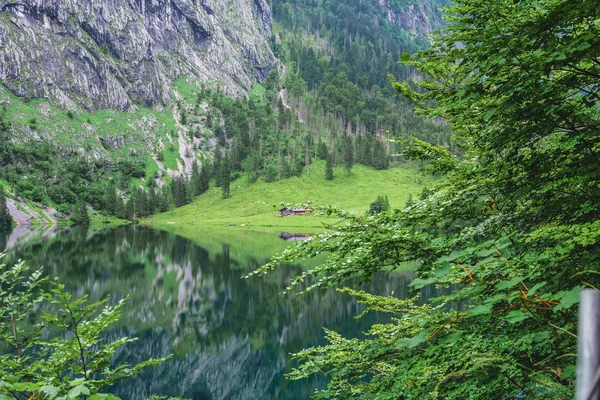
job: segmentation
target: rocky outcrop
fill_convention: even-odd
[[[123,110],[134,104],[149,106],[167,103],[170,97],[170,82],[181,76],[191,76],[222,83],[225,91],[233,95],[248,90],[255,79],[263,79],[275,66],[276,61],[270,49],[271,23],[271,11],[265,0],[0,0],[0,82],[19,96],[31,98],[48,98],[70,108],[80,105],[88,109],[109,108]]]
[[[379,6],[383,8],[386,14],[387,22],[400,25],[403,29],[416,35],[426,35],[435,30],[440,29],[443,25],[439,9],[450,4],[448,0],[419,1],[415,0],[411,0],[404,2],[399,6],[397,5],[393,6],[389,0],[378,0]]]

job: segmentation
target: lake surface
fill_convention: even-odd
[[[386,321],[386,315],[369,314],[358,321],[352,318],[363,310],[354,299],[333,290],[320,290],[301,296],[280,294],[290,279],[302,271],[302,265],[287,265],[266,276],[246,279],[240,277],[264,263],[270,256],[291,244],[275,234],[231,231],[200,234],[193,241],[170,233],[147,228],[130,226],[97,233],[78,230],[53,230],[43,233],[35,233],[21,239],[0,237],[0,251],[9,246],[5,260],[8,265],[22,258],[33,268],[44,265],[49,275],[56,276],[76,295],[89,294],[93,301],[110,294],[113,301],[131,296],[120,322],[109,331],[110,338],[126,335],[140,339],[119,351],[116,362],[136,363],[148,358],[175,354],[172,359],[112,388],[114,393],[126,399],[146,399],[152,394],[180,396],[196,400],[308,399],[316,387],[327,385],[324,377],[292,382],[283,378],[294,362],[289,360],[289,355],[310,346],[324,344],[322,326],[348,336],[357,336],[373,323]],[[374,293],[406,297],[412,272],[404,272],[379,276],[361,288]],[[436,294],[429,288],[422,296],[427,298]]]

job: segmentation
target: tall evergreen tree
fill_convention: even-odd
[[[187,191],[187,183],[186,179],[182,176],[176,178],[172,183],[172,192],[174,203],[176,207],[180,207],[184,205],[188,202]]]
[[[351,170],[354,163],[354,147],[352,139],[350,136],[345,136],[344,141],[344,164],[345,170],[349,173]]]
[[[135,213],[134,202],[133,198],[131,198],[126,202],[125,207],[125,219],[127,219],[131,221],[135,221],[136,216]]]
[[[293,161],[292,169],[291,173],[295,176],[301,176],[304,168],[304,164],[303,160],[299,157],[295,157],[297,158]]]
[[[373,141],[374,141],[372,136],[365,136],[361,141],[361,145],[359,149],[360,157],[360,163],[367,166],[373,166]]]
[[[148,215],[152,215],[155,214],[157,208],[157,204],[158,198],[154,188],[150,188],[147,198],[147,207]]]
[[[261,172],[262,160],[259,151],[253,151],[251,155],[245,160],[244,165],[244,169],[247,175],[248,184],[256,182],[259,177]]]
[[[13,225],[13,221],[8,209],[4,189],[4,188],[0,183],[0,232],[8,232],[12,229]]]
[[[196,162],[193,162],[191,179],[190,181],[192,189],[192,193],[194,196],[198,196],[202,193],[201,186],[201,179],[199,170],[198,166]]]
[[[319,159],[324,160],[326,159],[328,153],[328,149],[326,144],[324,143],[326,142],[321,141],[319,144],[318,149],[318,153],[317,155]]]
[[[221,176],[222,198],[226,198],[230,197],[230,178],[231,180],[230,171],[230,165],[228,156],[226,155],[223,160],[221,167]]]
[[[169,205],[167,194],[168,193],[163,190],[161,190],[161,191],[157,197],[157,208],[159,212],[164,212],[168,211]]]
[[[199,194],[201,194],[205,192],[209,189],[210,175],[210,167],[208,163],[204,163],[201,169],[199,182],[198,185]]]
[[[389,160],[386,153],[385,147],[381,141],[376,140],[373,149],[373,161],[372,166],[379,170],[385,169],[389,167]]]
[[[120,195],[116,197],[115,210],[115,216],[122,219],[127,219],[126,208],[125,203]]]
[[[195,188],[191,180],[184,179],[185,191],[185,203],[190,205],[193,201],[194,193]]]
[[[106,212],[111,215],[115,215],[116,211],[117,197],[116,189],[113,180],[108,185],[104,197],[104,204]]]
[[[136,217],[145,217],[149,215],[148,204],[148,200],[147,195],[145,190],[139,187],[132,198],[134,206]]]
[[[221,185],[221,162],[222,158],[220,150],[221,149],[217,146],[215,150],[215,152],[212,167],[212,171],[214,175],[215,181],[215,186],[220,187]]]
[[[331,154],[327,154],[326,159],[325,178],[328,180],[333,180],[334,178],[334,174],[332,156]]]
[[[80,199],[77,204],[72,207],[71,216],[71,220],[74,224],[84,226],[89,225],[90,221],[86,203]]]

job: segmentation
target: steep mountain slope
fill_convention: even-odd
[[[134,104],[149,106],[170,101],[170,82],[183,74],[221,82],[228,94],[239,94],[248,90],[256,79],[262,80],[276,65],[276,60],[271,51],[269,41],[271,33],[271,12],[266,0],[230,0],[85,0],[0,0],[0,81],[19,97],[49,99],[73,110],[77,104],[89,110],[107,108],[123,110]]]
[[[452,148],[448,127],[437,121],[426,121],[413,113],[412,106],[406,100],[399,97],[390,84],[388,74],[404,81],[417,81],[422,78],[412,69],[398,63],[403,52],[412,53],[430,46],[430,32],[443,26],[440,9],[448,4],[448,0],[273,0],[274,30],[274,52],[286,61],[293,76],[285,84],[290,96],[298,101],[298,109],[305,120],[319,114],[341,128],[339,133],[355,136],[399,137],[413,135],[433,143],[446,145]]]
[[[428,121],[414,114],[411,107],[396,96],[385,73],[390,72],[400,79],[418,79],[414,72],[396,64],[402,52],[428,47],[427,31],[441,23],[437,9],[446,0],[272,0],[275,35],[271,35],[271,6],[264,0],[94,0],[83,2],[72,0],[0,0],[0,184],[5,184],[10,197],[26,199],[58,210],[57,218],[66,218],[76,203],[84,203],[99,211],[127,218],[144,217],[172,205],[179,206],[193,201],[193,196],[204,192],[209,179],[218,187],[224,174],[234,180],[243,172],[250,182],[269,182],[305,174],[314,160],[326,160],[350,172],[354,163],[382,170],[404,162],[391,138],[411,135],[440,144],[449,144],[449,128],[438,121]],[[133,208],[134,198],[142,202]],[[128,213],[122,200],[132,209]]]

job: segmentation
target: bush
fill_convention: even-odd
[[[144,369],[159,364],[168,358],[150,359],[134,366],[122,365],[112,368],[107,368],[117,350],[136,339],[124,337],[113,340],[107,339],[105,332],[107,328],[118,320],[126,299],[109,306],[109,296],[96,303],[89,304],[87,295],[75,299],[57,280],[50,280],[42,275],[42,268],[31,272],[22,261],[12,267],[0,263],[0,286],[3,292],[0,298],[0,335],[6,345],[0,355],[0,374],[2,381],[0,388],[0,398],[23,398],[36,399],[57,398],[80,399],[104,398],[117,399],[114,395],[98,395],[107,387],[121,380],[137,374]]]
[[[375,202],[371,203],[370,206],[368,213],[370,215],[376,215],[390,210],[390,208],[389,201],[387,196],[378,196]]]

